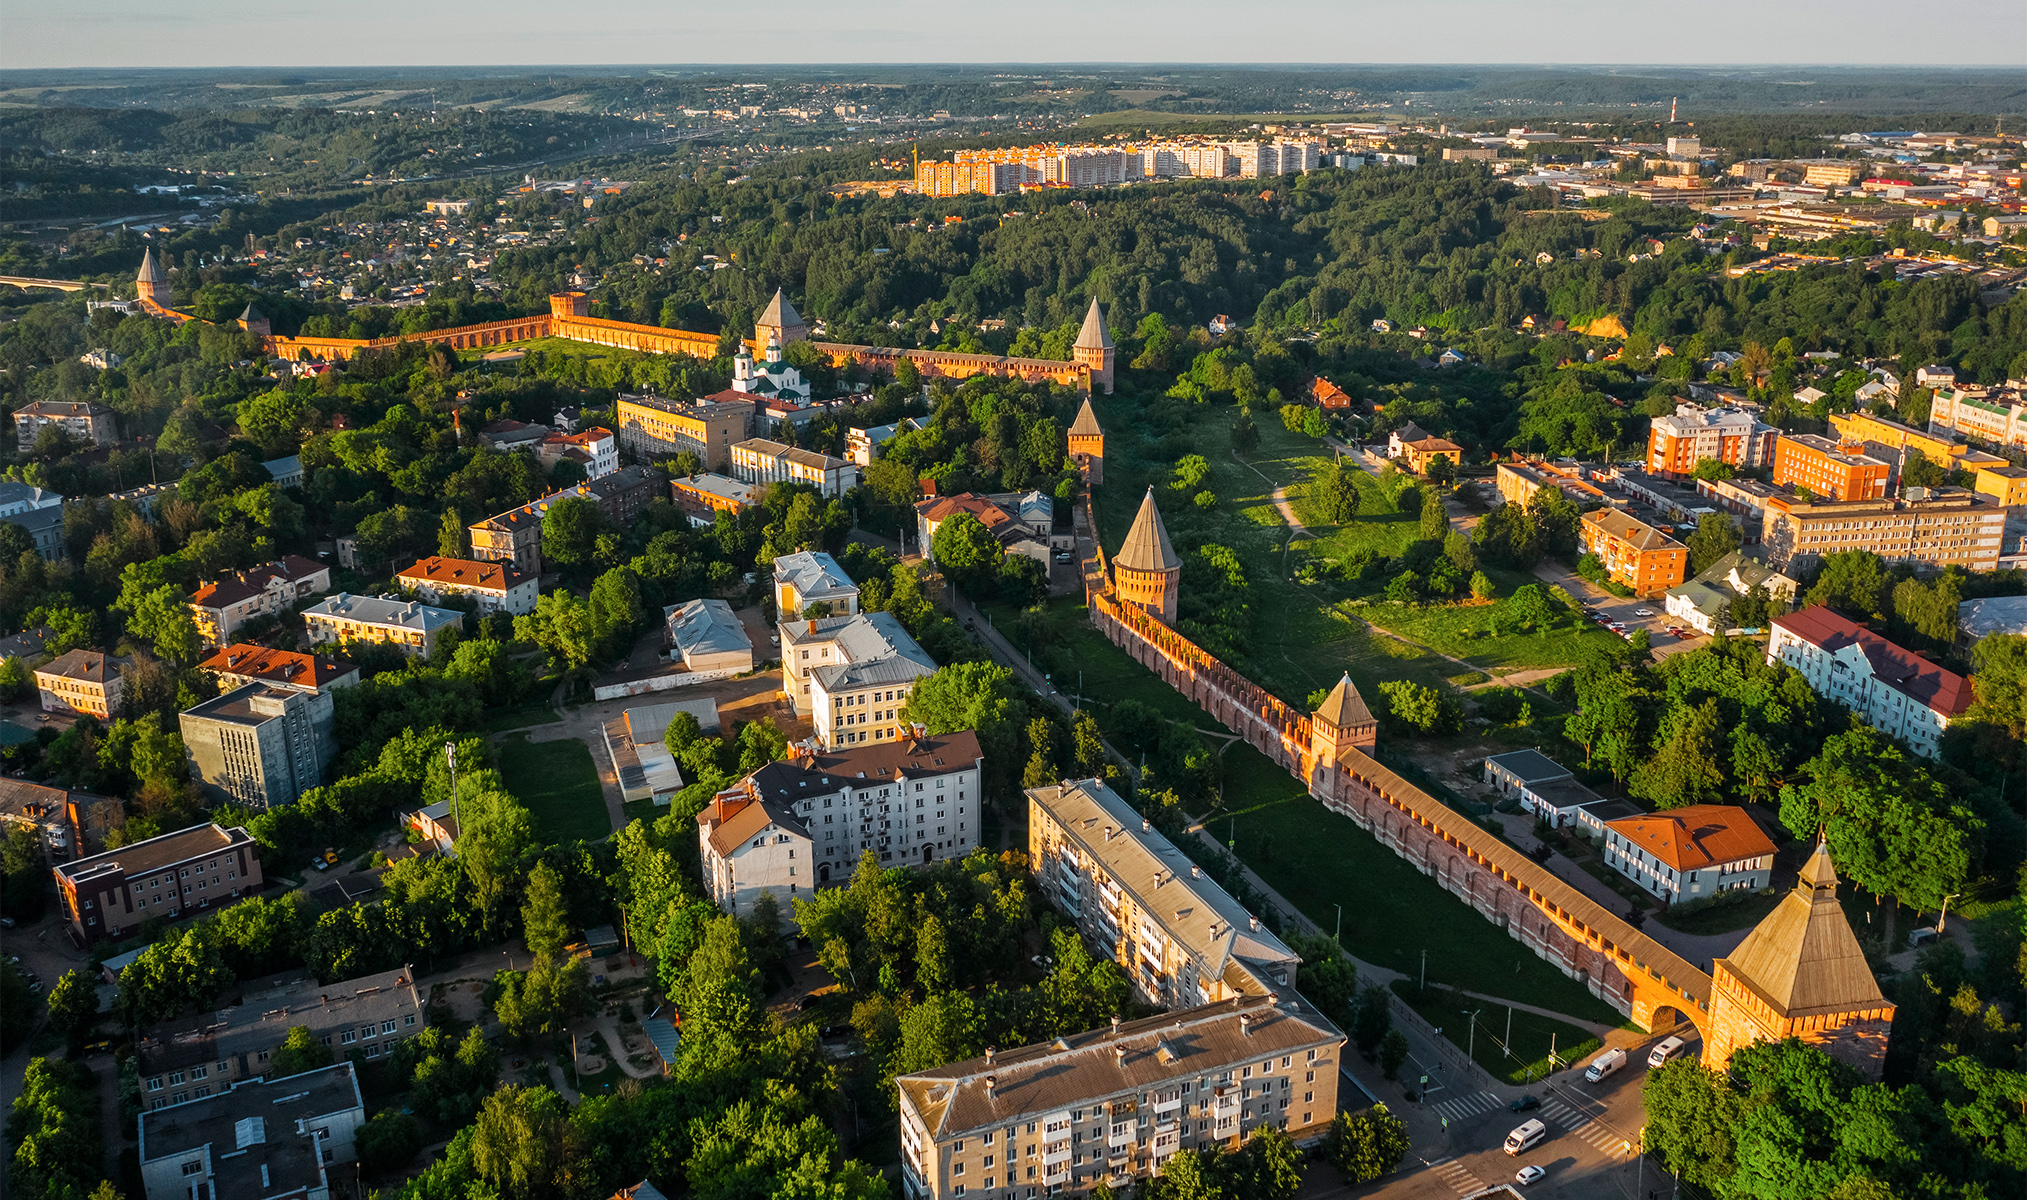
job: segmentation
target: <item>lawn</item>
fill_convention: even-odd
[[[579,739],[533,743],[522,733],[503,738],[496,744],[500,774],[531,814],[541,837],[549,843],[601,840],[613,833],[598,776],[589,748]]]
[[[1412,981],[1396,981],[1392,989],[1420,1015],[1494,1077],[1523,1087],[1549,1074],[1551,1050],[1564,1064],[1582,1062],[1602,1048],[1601,1040],[1587,1030],[1563,1022],[1477,1000],[1433,985],[1425,993]],[[1471,1014],[1477,1013],[1474,1038]],[[1505,1042],[1510,1021],[1511,1042]]]
[[[1324,931],[1335,929],[1338,905],[1342,905],[1342,944],[1360,959],[1418,977],[1426,950],[1428,982],[1509,998],[1588,1020],[1617,1024],[1621,1014],[1522,946],[1344,817],[1329,812],[1285,773],[1261,760],[1261,778],[1228,795],[1227,808],[1212,818],[1212,830],[1220,839],[1235,838],[1237,855]]]

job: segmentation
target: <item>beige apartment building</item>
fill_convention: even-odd
[[[1763,519],[1762,539],[1773,561],[1789,569],[1790,574],[1813,567],[1825,554],[1862,549],[1879,555],[1891,563],[1909,563],[1926,569],[1957,565],[1973,571],[1995,570],[2003,547],[2007,509],[1969,490],[1957,488],[1904,488],[1902,496],[1856,501],[1817,501],[1806,503],[1780,497],[1769,503]]]
[[[410,656],[427,657],[434,651],[438,634],[446,628],[460,628],[465,614],[457,611],[431,607],[416,601],[397,601],[340,593],[304,611],[303,616],[311,644],[358,642],[394,644]]]
[[[1030,863],[1044,897],[1076,921],[1087,942],[1121,965],[1142,1000],[1168,1008],[1191,1008],[1243,995],[1254,996],[1293,986],[1299,957],[1109,787],[1094,778],[1028,790]]]
[[[132,660],[113,658],[99,651],[75,649],[33,672],[44,712],[67,712],[107,719],[121,715],[123,679],[119,669]]]
[[[1085,1194],[1102,1183],[1116,1191],[1159,1175],[1179,1149],[1235,1149],[1263,1129],[1279,1128],[1302,1144],[1320,1139],[1337,1112],[1337,1078],[1344,1035],[1292,991],[1252,995],[1085,1032],[898,1077],[904,1195],[912,1200]]]
[[[859,470],[853,462],[767,439],[753,438],[734,443],[731,448],[732,476],[744,484],[761,485],[777,482],[805,483],[816,487],[825,498],[839,497],[859,483]]]
[[[757,404],[740,393],[728,390],[687,403],[651,396],[621,395],[617,401],[620,447],[642,458],[667,458],[685,451],[696,453],[707,471],[730,474],[733,444],[747,439],[752,433]]]

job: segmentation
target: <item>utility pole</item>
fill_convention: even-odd
[[[1942,904],[1937,927],[1938,937],[1944,932],[1944,924],[1946,920],[1948,903],[1962,893],[1954,893],[1945,897]]]
[[[1336,930],[1333,936],[1333,940],[1341,947],[1341,931],[1342,911],[1341,904],[1334,903],[1333,906],[1336,910],[1337,915],[1336,920]]]
[[[1506,1053],[1507,1058],[1512,1058],[1511,1043],[1511,1029],[1513,1009],[1510,1004],[1508,1007],[1508,1020],[1506,1026],[1506,1031],[1504,1040]]]
[[[1474,1011],[1469,1014],[1470,1022],[1467,1038],[1467,1058],[1475,1062],[1475,1018],[1482,1013],[1482,1009]]]
[[[1421,954],[1421,970],[1419,990],[1425,993],[1426,989],[1426,969],[1427,951],[1425,948]]]
[[[461,835],[461,821],[458,815],[458,800],[455,771],[455,742],[446,741],[445,747],[450,774],[454,823],[459,824],[459,834]]]

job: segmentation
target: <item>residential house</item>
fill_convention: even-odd
[[[1430,465],[1440,458],[1445,459],[1454,467],[1462,464],[1463,448],[1455,443],[1428,433],[1411,422],[1389,434],[1387,457],[1400,461],[1411,473],[1426,476]]]
[[[476,602],[481,615],[503,612],[513,615],[531,615],[535,611],[539,581],[534,577],[521,574],[510,563],[433,557],[421,559],[396,574],[396,583],[432,604],[441,604],[445,596],[469,596]]]
[[[74,444],[86,446],[111,446],[119,440],[115,412],[102,403],[40,400],[31,402],[15,410],[14,417],[18,447],[23,454],[33,450],[43,428],[57,428],[66,433]]]
[[[1643,597],[1656,596],[1684,581],[1688,559],[1687,546],[1617,509],[1603,509],[1583,514],[1580,529],[1580,551],[1598,556],[1609,578]]]
[[[335,1200],[355,1194],[358,1186],[356,1132],[367,1116],[353,1064],[342,1062],[279,1080],[251,1079],[212,1094],[209,1085],[195,1085],[206,1093],[181,1103],[151,1107],[137,1117],[138,1167],[147,1200],[222,1200],[226,1197],[261,1197],[276,1200]]]
[[[1097,779],[1028,789],[1028,859],[1043,896],[1072,919],[1093,949],[1118,963],[1143,1001],[1168,1008],[1188,1008],[1245,996],[1267,995],[1294,985],[1299,957],[1111,788]]]
[[[897,740],[906,731],[898,716],[917,682],[935,672],[937,665],[889,612],[864,613],[782,624],[781,632],[784,689],[798,714],[810,718],[821,745],[831,747]]]
[[[131,660],[113,658],[99,651],[74,649],[34,671],[42,711],[90,715],[107,721],[122,714],[120,667],[130,665]]]
[[[452,800],[443,800],[414,811],[402,814],[402,824],[419,835],[418,854],[425,846],[429,853],[450,856],[455,856],[455,843],[461,830],[456,814],[457,807]]]
[[[1100,1185],[1119,1192],[1161,1174],[1177,1150],[1219,1153],[1237,1148],[1266,1128],[1280,1130],[1303,1146],[1317,1142],[1335,1118],[1344,1036],[1328,1019],[1294,995],[1249,995],[1235,1000],[1127,1022],[1044,1042],[898,1076],[903,1195],[909,1200],[947,1200],[967,1196],[1084,1195]]]
[[[1901,740],[1924,757],[1937,758],[1940,734],[1970,706],[1973,697],[1969,681],[1890,642],[1819,604],[1773,619],[1767,659],[1795,667],[1818,695],[1846,705],[1883,733]]]
[[[750,672],[755,666],[752,642],[741,621],[733,612],[728,602],[718,599],[695,599],[664,608],[670,659],[681,662],[686,672],[722,677]]]
[[[818,887],[847,882],[865,853],[890,866],[921,866],[964,857],[979,845],[983,761],[975,733],[963,731],[932,737],[913,732],[901,740],[826,752],[804,743],[789,758],[768,764],[716,796],[697,817],[700,853],[707,894],[727,913],[749,913],[761,892],[772,893],[786,918],[793,918],[792,900],[811,896]]]
[[[257,848],[244,827],[224,828],[214,823],[198,825],[57,865],[52,868],[69,936],[79,948],[131,936],[143,920],[154,918],[170,920],[226,905],[241,897],[258,893],[264,887]]]
[[[919,545],[933,558],[933,538],[945,522],[960,514],[968,514],[976,518],[1008,554],[1023,554],[1048,567],[1051,548],[1052,501],[1046,519],[1042,519],[1039,505],[1025,497],[1012,495],[1000,497],[960,493],[955,495],[926,499],[915,504]]]
[[[701,472],[694,475],[673,480],[671,485],[674,503],[686,513],[694,527],[711,527],[720,511],[731,514],[734,518],[757,502],[764,489],[760,486],[744,483],[729,476]]]
[[[815,487],[822,496],[836,499],[859,484],[859,470],[851,461],[761,438],[752,438],[734,444],[731,448],[731,474],[741,482],[757,485],[779,482],[805,483]]]
[[[854,427],[847,430],[847,457],[863,470],[883,456],[887,442],[900,435],[923,427],[923,422],[913,418],[904,418],[897,422],[875,427]]]
[[[1755,587],[1764,588],[1770,598],[1784,605],[1792,603],[1800,582],[1772,565],[1763,550],[1740,549],[1723,557],[1697,576],[1667,591],[1664,606],[1667,613],[1684,627],[1706,635],[1715,634],[1720,614],[1726,614],[1725,633],[1738,633],[1744,631],[1727,617],[1732,599],[1748,595]]]
[[[115,811],[123,811],[120,800],[9,778],[0,778],[0,828],[17,827],[32,830],[47,862],[59,863],[85,853],[96,832],[94,814],[100,806],[111,805]]]
[[[311,644],[358,642],[393,644],[411,656],[427,658],[434,650],[439,632],[447,628],[461,628],[464,613],[426,606],[418,601],[401,601],[340,593],[304,610],[303,616]]]
[[[1744,808],[1724,805],[1700,804],[1609,821],[1603,849],[1606,863],[1646,891],[1671,904],[1707,898],[1725,891],[1742,889],[1761,890],[1770,886],[1774,844]]]
[[[209,646],[225,646],[242,626],[256,617],[289,613],[300,600],[329,591],[332,571],[328,566],[300,556],[292,555],[202,584],[189,601],[195,624]]]

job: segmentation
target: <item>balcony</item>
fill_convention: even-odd
[[[1159,1099],[1151,1106],[1158,1117],[1171,1115],[1177,1112],[1183,1103],[1179,1094],[1173,1094]]]
[[[1056,1164],[1067,1163],[1072,1155],[1071,1143],[1067,1140],[1043,1145],[1043,1162],[1045,1167],[1051,1167]]]

